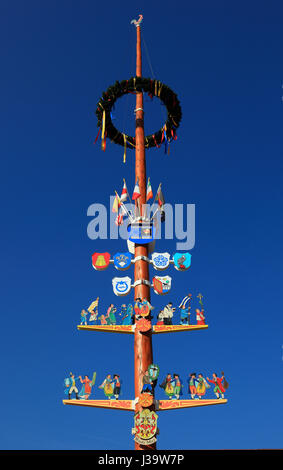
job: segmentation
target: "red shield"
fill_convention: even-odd
[[[92,258],[92,266],[97,270],[102,270],[106,269],[109,265],[111,256],[110,254],[106,252],[107,253],[93,253]]]

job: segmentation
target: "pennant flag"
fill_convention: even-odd
[[[123,223],[123,216],[122,214],[118,214],[115,220],[115,224],[118,226],[122,225]]]
[[[117,192],[113,203],[112,212],[117,213],[118,213],[119,208],[120,206],[121,205],[119,195],[118,197]]]
[[[164,197],[161,189],[161,185],[160,183],[159,189],[157,193],[157,197],[158,203],[161,209],[163,209],[163,207],[165,203]]]
[[[153,198],[153,194],[151,185],[150,180],[148,177],[147,190],[146,202],[147,201],[150,199]]]
[[[137,180],[134,190],[132,197],[133,201],[134,200],[138,199],[141,195],[139,186],[138,179]]]
[[[91,313],[93,312],[96,307],[97,309],[99,298],[98,296],[97,299],[91,303],[91,305],[89,306],[87,310]]]
[[[127,197],[128,193],[126,183],[124,179],[124,184],[121,195],[120,200],[121,202],[125,202],[127,199]]]

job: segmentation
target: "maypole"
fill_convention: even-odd
[[[135,178],[139,183],[140,192],[141,194],[139,199],[140,217],[144,216],[144,209],[146,202],[146,163],[144,137],[144,124],[143,93],[137,91],[136,98],[136,110],[135,108],[136,122],[135,139],[136,143],[135,154]],[[137,329],[135,329],[134,344],[135,389],[135,397],[139,397],[142,386],[142,380],[145,372],[153,361],[152,342],[151,329],[147,332],[142,333]],[[148,258],[148,244],[135,244],[135,268],[134,272],[135,288],[135,299],[145,299],[150,303],[150,288]],[[141,33],[141,25],[142,15],[140,18],[136,23],[137,42],[136,43],[136,77],[142,77]],[[145,445],[135,442],[135,447],[137,450],[144,449],[156,449],[155,442],[149,445]],[[142,408],[138,401],[135,407],[136,413]],[[150,408],[152,410],[156,409],[153,403]]]
[[[95,142],[101,134],[101,150],[106,150],[106,138],[124,147],[124,163],[127,149],[135,149],[135,188],[132,198],[135,202],[135,211],[128,211],[123,203],[130,198],[125,180],[121,196],[116,193],[112,210],[117,213],[116,224],[121,225],[126,214],[129,220],[127,228],[129,234],[127,242],[128,252],[118,253],[112,258],[109,252],[92,254],[92,266],[97,271],[106,270],[112,263],[116,269],[125,271],[134,263],[134,283],[129,276],[112,278],[113,291],[116,296],[126,296],[134,287],[134,306],[130,304],[121,306],[122,324],[118,325],[115,316],[116,309],[112,303],[106,313],[98,317],[99,297],[92,301],[88,308],[81,311],[81,323],[77,329],[99,332],[132,334],[134,338],[134,375],[135,395],[133,399],[120,399],[121,379],[116,373],[112,378],[109,373],[99,387],[103,389],[106,399],[98,400],[90,398],[97,376],[94,371],[91,381],[88,376],[75,378],[73,372],[65,381],[65,391],[69,399],[63,400],[64,404],[110,409],[134,411],[134,426],[132,430],[136,450],[155,450],[159,430],[157,426],[158,412],[168,410],[223,404],[227,402],[223,395],[228,386],[223,373],[219,378],[215,373],[207,382],[203,374],[189,373],[189,399],[182,399],[182,383],[178,374],[168,374],[160,385],[168,398],[164,400],[156,400],[155,391],[160,368],[153,362],[152,334],[188,332],[207,329],[201,293],[197,296],[200,306],[196,311],[197,324],[192,324],[190,320],[192,294],[187,294],[178,306],[180,313],[180,324],[172,324],[172,317],[175,310],[169,302],[158,317],[158,324],[152,325],[150,288],[158,295],[164,295],[171,290],[171,276],[154,276],[150,282],[149,267],[163,271],[173,264],[178,271],[187,271],[191,264],[191,254],[187,252],[174,254],[153,252],[155,245],[156,212],[164,213],[164,199],[160,184],[154,201],[158,200],[158,208],[151,217],[145,210],[147,200],[153,198],[151,184],[147,184],[145,149],[164,146],[165,153],[169,153],[169,144],[177,139],[176,132],[182,117],[181,109],[177,96],[168,86],[157,80],[142,78],[141,31],[142,14],[139,19],[132,21],[136,28],[136,76],[116,83],[103,93],[96,110],[99,130]],[[127,93],[136,94],[135,125],[135,137],[129,136],[115,128],[112,122],[111,110],[116,100]],[[167,109],[167,119],[161,129],[145,137],[144,126],[143,93],[161,100]],[[209,386],[208,382],[213,382],[216,399],[205,398],[206,390]],[[82,390],[78,392],[76,382],[78,378],[83,385]],[[87,324],[87,314],[90,320],[93,324]],[[72,399],[73,391],[76,395],[76,399]]]

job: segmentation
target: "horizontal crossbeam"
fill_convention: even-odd
[[[193,399],[195,400],[189,399],[180,400],[174,399],[169,400],[155,400],[155,410],[157,411],[174,410],[179,409],[214,405],[218,405],[227,403],[227,399]],[[114,400],[110,399],[100,400],[80,400],[72,399],[70,400],[63,400],[63,404],[70,405],[83,406],[99,408],[113,409],[131,411],[135,411],[135,400]]]
[[[79,325],[76,327],[80,330],[97,331],[108,332],[123,333],[130,334],[135,332],[135,325]],[[152,334],[181,332],[192,331],[196,330],[207,329],[209,325],[152,325]]]

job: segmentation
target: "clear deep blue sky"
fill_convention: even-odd
[[[159,413],[159,449],[282,448],[282,388],[283,384],[282,283],[282,81],[283,7],[280,1],[203,1],[107,2],[43,1],[11,1],[1,5],[1,266],[1,449],[133,449],[133,415],[127,412],[63,406],[63,380],[71,369],[76,375],[97,373],[97,386],[108,373],[119,373],[123,380],[123,398],[134,398],[132,336],[79,332],[80,310],[99,294],[103,311],[112,300],[118,306],[123,302],[112,293],[111,278],[119,273],[112,267],[102,273],[92,270],[90,256],[95,251],[115,253],[126,249],[124,241],[90,240],[87,235],[87,208],[96,201],[106,205],[115,188],[120,191],[125,176],[131,193],[133,186],[133,153],[128,151],[126,165],[122,163],[123,148],[108,142],[105,154],[93,143],[97,130],[94,112],[102,91],[117,80],[135,75],[135,29],[129,22],[141,12],[144,16],[142,30],[155,76],[176,91],[182,105],[183,119],[169,157],[160,149],[147,151],[147,169],[155,191],[161,180],[166,202],[196,204],[196,243],[192,253],[192,267],[187,273],[179,273],[171,267],[166,271],[174,277],[171,295],[161,298],[152,293],[155,311],[171,299],[176,304],[187,291],[203,294],[209,328],[205,331],[154,336],[154,360],[160,367],[162,377],[168,372],[179,372],[183,380],[193,371],[210,374],[224,370],[229,384],[227,405]],[[146,129],[149,133],[162,125],[163,111],[159,105],[146,102]],[[116,125],[121,128],[133,120],[134,103],[125,98],[116,106]],[[176,252],[176,240],[161,241],[156,245],[156,251]],[[143,76],[152,76],[149,62],[143,49]],[[95,387],[95,398],[103,398],[103,392]],[[126,273],[133,277],[133,267]]]

